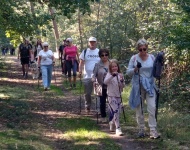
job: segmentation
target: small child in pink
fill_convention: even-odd
[[[113,130],[113,126],[115,122],[116,130],[116,135],[120,136],[124,135],[123,134],[121,130],[119,119],[120,118],[121,102],[121,92],[123,91],[124,85],[124,80],[123,76],[120,72],[119,64],[118,64],[117,60],[113,59],[114,60],[111,60],[109,67],[109,71],[106,76],[104,80],[104,82],[107,86],[108,104],[108,108],[109,106],[110,111],[113,115],[113,119],[109,122],[110,126],[110,130]]]

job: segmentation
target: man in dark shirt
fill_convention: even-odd
[[[32,55],[32,45],[30,44],[28,39],[24,39],[24,42],[20,44],[18,52],[18,60],[20,57],[22,67],[23,75],[24,78],[27,78],[28,76],[29,63],[31,55]]]
[[[66,44],[66,40],[63,40],[63,43],[60,45],[59,50],[59,58],[61,63],[62,73],[63,74],[65,74],[66,76],[67,72],[66,67],[65,68],[65,63],[63,61],[64,57],[63,59],[63,53],[64,49],[67,45]]]

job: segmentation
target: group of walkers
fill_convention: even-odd
[[[2,51],[2,55],[7,55],[10,51],[10,55],[15,55],[15,48],[13,47],[8,48],[10,47],[2,47],[1,50]]]
[[[85,111],[89,114],[91,111],[93,88],[95,93],[99,98],[100,102],[100,113],[102,122],[109,122],[110,131],[115,131],[116,135],[120,136],[123,135],[120,124],[120,112],[123,107],[121,93],[125,85],[124,77],[120,69],[118,61],[115,59],[109,59],[109,50],[104,48],[98,49],[97,46],[97,39],[94,37],[90,37],[88,40],[89,47],[83,50],[79,56],[77,47],[73,43],[72,37],[65,39],[59,49],[59,58],[61,62],[62,74],[64,75],[68,75],[68,79],[71,88],[76,88],[76,82],[77,72],[78,70],[80,80],[83,76],[82,82],[84,87]],[[149,114],[148,120],[148,124],[150,129],[150,138],[156,139],[160,137],[157,131],[157,123],[155,115],[156,109],[156,93],[155,89],[156,89],[154,78],[152,75],[153,64],[155,59],[154,56],[148,53],[148,44],[145,39],[141,39],[136,43],[137,47],[138,53],[132,56],[129,62],[128,67],[127,74],[132,77],[132,88],[129,99],[129,103],[132,109],[136,109],[136,117],[139,130],[138,137],[145,137],[145,125],[143,108],[144,106],[144,101],[146,100],[148,114]],[[50,89],[51,80],[52,74],[52,70],[55,63],[55,59],[52,50],[49,49],[49,44],[46,42],[42,42],[38,40],[34,52],[27,39],[25,39],[23,43],[19,46],[18,58],[20,55],[24,79],[28,77],[28,72],[29,60],[32,64],[36,59],[38,67],[41,71],[44,89],[45,91]],[[108,112],[106,109],[106,101],[108,101]],[[107,120],[107,112],[109,113],[109,120]]]
[[[122,100],[121,93],[125,85],[124,78],[123,74],[122,74],[117,60],[113,59],[109,59],[109,51],[106,49],[100,49],[96,48],[97,41],[95,37],[89,37],[89,48],[83,50],[79,57],[80,58],[79,69],[79,74],[81,77],[83,71],[84,96],[85,100],[85,108],[87,113],[89,113],[91,109],[91,95],[93,91],[93,88],[97,88],[95,90],[99,96],[100,102],[100,110],[102,123],[107,121],[106,114],[106,99],[108,100],[109,116],[109,121],[110,131],[113,131],[115,125],[116,135],[120,136],[124,134],[121,129],[119,120],[122,107]],[[141,39],[136,43],[137,47],[138,53],[131,57],[128,67],[127,74],[132,76],[132,88],[129,99],[131,108],[136,109],[136,115],[138,127],[139,128],[138,137],[145,137],[145,126],[143,109],[145,99],[147,104],[147,108],[149,115],[148,123],[150,130],[150,138],[156,139],[160,137],[157,131],[157,124],[155,116],[156,108],[156,95],[154,77],[152,76],[152,72],[154,60],[154,56],[148,53],[148,44],[145,39]]]
[[[38,39],[36,44],[34,47],[30,44],[28,39],[25,38],[23,42],[23,43],[20,44],[18,52],[18,59],[20,59],[22,67],[23,75],[24,79],[28,78],[29,65],[35,63],[36,63],[36,66],[39,71],[38,79],[41,72],[42,76],[42,79],[45,92],[46,91],[50,89],[51,80],[52,76],[52,72],[54,64],[55,64],[55,60],[53,52],[49,49],[49,45],[46,41],[42,43],[41,39]]]

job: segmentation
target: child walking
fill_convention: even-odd
[[[116,135],[120,136],[124,135],[123,134],[121,130],[119,118],[120,118],[121,102],[121,92],[123,91],[124,85],[124,79],[122,74],[120,71],[119,65],[117,60],[115,59],[114,59],[110,61],[109,67],[109,71],[106,76],[104,80],[104,82],[107,86],[108,104],[109,109],[112,114],[113,118],[110,118],[110,122],[109,123],[110,127],[110,131],[113,131],[113,127],[115,123],[116,129]]]

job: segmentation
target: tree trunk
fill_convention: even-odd
[[[32,14],[35,15],[34,10],[34,3],[32,2],[30,2],[30,9]]]
[[[56,51],[58,51],[58,47],[57,49],[58,46],[58,42],[57,44],[59,37],[58,27],[54,16],[54,12],[53,8],[49,8],[50,13],[52,17],[53,28],[54,30],[55,43],[56,47]]]
[[[83,48],[83,41],[82,34],[82,30],[81,23],[82,25],[81,21],[80,8],[78,8],[78,25],[79,31],[80,43],[81,51]]]

